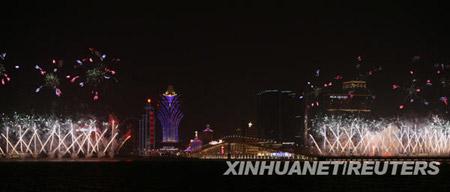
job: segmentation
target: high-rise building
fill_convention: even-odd
[[[304,117],[303,136],[304,146],[312,145],[308,135],[312,134],[315,130],[311,130],[313,121],[312,120],[327,114],[335,114],[350,113],[354,115],[368,115],[373,109],[373,104],[375,97],[371,92],[367,85],[368,77],[381,70],[381,67],[371,69],[367,69],[367,66],[363,64],[362,56],[358,56],[354,71],[347,73],[349,74],[343,75],[348,79],[342,82],[343,77],[338,74],[335,78],[336,82],[331,82],[325,83],[323,87],[315,87],[308,82],[308,85],[311,86],[312,90],[306,92],[304,107],[305,112],[303,113]],[[319,74],[316,75],[318,81]],[[366,69],[369,71],[364,72]]]
[[[164,146],[170,146],[177,145],[179,141],[179,126],[180,122],[183,117],[183,113],[180,109],[180,104],[179,95],[174,91],[173,86],[169,85],[167,90],[162,95],[157,116],[161,126],[162,130],[162,142]]]
[[[154,109],[151,104],[151,99],[148,99],[146,104],[144,108],[145,109],[145,113],[144,113],[139,121],[139,125],[138,144],[138,151],[140,155],[146,155],[149,150],[155,149],[155,116]]]
[[[287,142],[296,141],[295,137],[300,134],[301,130],[300,102],[296,93],[291,91],[267,90],[257,93],[257,119],[256,124],[258,137],[275,140],[281,142]]]
[[[362,113],[371,112],[372,108],[372,104],[374,99],[374,95],[370,93],[369,88],[368,90],[366,81],[360,80],[353,80],[351,81],[346,81],[342,83],[342,89],[338,91],[332,93],[328,93],[324,94],[324,99],[323,106],[327,112],[348,112],[355,113],[353,112]]]
[[[375,96],[371,92],[367,84],[368,77],[372,75],[374,72],[382,70],[381,68],[371,69],[366,73],[365,71],[367,67],[364,63],[362,57],[358,55],[355,67],[355,71],[351,72],[347,75],[348,80],[342,82],[342,86],[332,91],[327,92],[322,95],[323,100],[322,101],[324,109],[329,113],[366,113],[372,111],[372,106]]]

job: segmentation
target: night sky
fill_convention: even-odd
[[[86,54],[90,46],[122,60],[118,72],[119,80],[105,96],[105,102],[123,119],[139,116],[147,96],[156,99],[166,88],[168,84],[174,85],[176,92],[182,95],[182,108],[185,114],[181,127],[184,139],[194,131],[202,129],[207,122],[220,135],[230,133],[244,121],[255,120],[256,93],[265,89],[286,89],[301,93],[307,79],[312,77],[314,69],[320,67],[324,75],[330,78],[337,73],[350,73],[357,56],[362,56],[367,65],[374,66],[382,65],[384,69],[372,82],[371,86],[377,95],[386,95],[391,81],[406,71],[412,57],[418,55],[430,63],[447,62],[450,49],[448,10],[441,4],[343,4],[339,3],[314,5],[282,3],[270,4],[237,1],[211,4],[170,3],[164,4],[153,3],[145,4],[131,3],[127,1],[83,4],[64,2],[53,4],[37,1],[2,5],[0,35],[0,50],[8,52],[8,65],[20,65],[23,71],[15,77],[10,85],[0,88],[2,111],[7,112],[15,111],[26,112],[33,108],[43,108],[57,98],[51,94],[35,94],[34,90],[39,84],[40,79],[33,67],[37,64],[48,64],[52,58],[65,59],[65,65],[72,65],[75,59]],[[66,98],[81,92],[62,87]],[[386,108],[391,107],[388,102],[384,102]]]

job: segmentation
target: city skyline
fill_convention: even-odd
[[[14,1],[1,3],[0,24],[0,168],[2,177],[0,191],[291,191],[433,191],[450,189],[450,143],[450,12],[443,2],[357,1],[320,2],[316,1],[211,1],[205,2],[183,1]]]
[[[315,70],[320,67],[324,77],[331,78],[338,68],[343,73],[349,73],[354,67],[355,59],[360,55],[369,67],[383,66],[384,70],[376,77],[380,82],[369,84],[379,96],[391,94],[385,86],[390,86],[392,77],[403,74],[406,78],[405,70],[414,56],[419,56],[430,64],[448,62],[446,55],[448,41],[447,30],[439,24],[446,20],[442,16],[444,10],[435,4],[426,6],[395,4],[383,7],[383,15],[372,14],[381,6],[363,5],[338,5],[324,8],[319,12],[302,9],[289,9],[262,16],[266,7],[254,8],[254,15],[247,15],[239,6],[221,9],[216,13],[203,13],[170,11],[169,7],[157,4],[153,7],[145,6],[134,14],[123,14],[121,10],[133,9],[139,5],[123,7],[114,3],[102,5],[96,3],[73,7],[70,3],[37,5],[23,8],[30,14],[24,15],[18,14],[22,6],[19,2],[1,14],[6,14],[2,21],[7,28],[1,32],[2,36],[0,49],[8,53],[9,65],[20,64],[24,71],[9,84],[0,89],[0,93],[6,98],[1,104],[7,111],[45,108],[55,99],[46,94],[34,95],[36,72],[33,65],[49,63],[53,58],[62,59],[67,63],[73,62],[89,48],[94,47],[121,59],[118,72],[119,82],[114,89],[114,94],[108,94],[102,102],[111,104],[110,109],[124,118],[138,117],[147,98],[157,98],[168,84],[173,84],[184,96],[183,109],[186,115],[181,135],[186,138],[206,123],[212,124],[218,134],[224,135],[232,132],[241,125],[242,121],[256,121],[256,93],[269,89],[291,90],[301,94],[307,81],[313,78]],[[424,14],[420,9],[435,8],[435,12]]]

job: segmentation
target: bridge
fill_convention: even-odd
[[[229,135],[231,136],[226,136],[216,141],[203,146],[200,150],[194,151],[190,154],[191,157],[203,159],[286,159],[306,160],[310,160],[315,159],[301,154],[294,148],[293,143],[280,143],[273,140],[235,135]]]

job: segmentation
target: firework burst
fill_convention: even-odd
[[[436,108],[440,108],[443,106],[445,112],[448,112],[448,96],[449,92],[448,89],[449,85],[447,69],[448,71],[449,66],[445,64],[435,64],[433,68],[433,73],[426,72],[427,76],[419,76],[418,74],[419,72],[417,64],[422,58],[418,56],[412,57],[412,63],[408,72],[409,77],[407,81],[401,85],[400,83],[394,83],[390,86],[396,93],[402,97],[401,104],[397,107],[401,110],[409,108],[413,105],[418,106],[422,106]]]
[[[6,64],[6,53],[0,53],[0,85],[4,86],[5,85],[11,81],[11,78],[8,72],[8,68]],[[19,66],[17,65],[13,67],[15,68],[13,69],[19,69]]]
[[[36,88],[35,92],[38,93],[44,88],[48,88],[54,90],[56,96],[60,97],[61,95],[62,97],[62,92],[60,88],[60,82],[59,71],[63,64],[62,60],[57,60],[53,59],[51,64],[45,69],[38,65],[35,66],[35,69],[39,71],[40,74],[43,79],[41,85],[37,88]]]
[[[117,72],[114,68],[118,63],[121,59],[115,58],[108,59],[110,58],[105,54],[93,48],[90,48],[89,51],[90,52],[89,56],[81,59],[76,60],[74,67],[76,69],[80,72],[65,76],[72,84],[76,84],[80,87],[87,87],[90,91],[92,98],[94,101],[99,99],[101,90],[107,81],[112,81],[117,82],[115,76]]]
[[[113,121],[109,123],[105,122],[98,122],[94,119],[83,119],[79,120],[67,119],[61,119],[53,117],[40,117],[34,116],[14,115],[12,118],[4,117],[1,125],[0,154],[5,157],[18,157],[22,158],[31,157],[45,157],[52,158],[56,157],[60,158],[67,157],[74,158],[83,157],[87,158],[92,157],[102,157],[106,155],[113,156],[130,137],[119,138],[118,125]]]
[[[341,156],[437,156],[447,156],[450,152],[450,121],[441,118],[437,116],[416,121],[405,119],[396,119],[392,120],[386,119],[376,120],[372,120],[351,116],[326,116],[316,120],[313,127],[314,132],[310,136],[317,152],[322,155]]]

